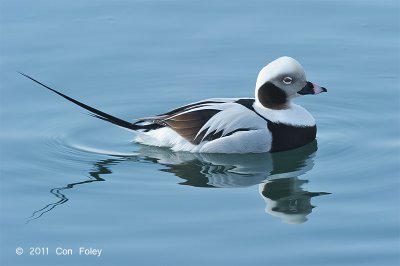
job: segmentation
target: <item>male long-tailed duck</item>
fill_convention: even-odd
[[[118,118],[82,103],[49,87],[25,74],[21,74],[70,101],[88,110],[96,117],[136,132],[135,141],[147,145],[163,147],[168,147],[175,151],[197,152],[204,153],[256,153],[284,151],[300,147],[316,139],[316,122],[310,113],[302,107],[293,103],[292,98],[308,94],[317,94],[328,91],[325,88],[307,81],[303,67],[294,58],[284,56],[277,59],[265,66],[259,73],[255,88],[255,98],[213,98],[186,105],[160,115],[140,119],[133,123]]]

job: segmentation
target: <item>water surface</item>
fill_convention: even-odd
[[[1,1],[0,10],[0,157],[1,161],[0,174],[0,265],[399,265],[400,240],[399,177],[400,170],[399,1],[237,1],[230,3],[219,1],[43,1]],[[67,94],[99,109],[128,120],[160,113],[187,103],[207,98],[253,96],[255,80],[259,70],[267,63],[285,54],[300,60],[306,70],[308,79],[329,88],[326,94],[299,98],[295,101],[309,110],[317,120],[318,129],[317,140],[299,149],[283,153],[252,155],[212,155],[180,153],[134,144],[132,133],[89,116],[85,112],[16,73],[22,71]],[[79,255],[79,247],[103,249],[100,257]],[[30,247],[49,248],[49,255],[29,256]],[[58,247],[74,250],[71,256],[59,256],[54,252]],[[16,256],[16,247],[22,247],[25,253]]]

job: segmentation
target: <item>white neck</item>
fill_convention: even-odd
[[[315,120],[309,112],[304,108],[298,105],[291,102],[288,103],[288,108],[281,110],[277,110],[265,108],[260,102],[256,100],[254,107],[257,112],[264,117],[272,122],[276,123],[280,123],[289,125],[300,126],[315,126]]]

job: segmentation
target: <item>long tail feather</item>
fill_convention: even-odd
[[[72,98],[54,89],[53,89],[46,85],[33,78],[28,75],[21,72],[17,72],[20,74],[33,81],[51,91],[57,94],[71,102],[93,113],[93,116],[98,118],[112,123],[119,126],[133,130],[141,129],[140,128],[140,126],[134,124],[116,117],[106,113],[87,105]]]

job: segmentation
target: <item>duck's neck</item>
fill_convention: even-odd
[[[254,106],[254,110],[261,115],[271,122],[276,123],[289,125],[303,127],[315,126],[315,120],[309,112],[304,108],[300,106],[289,101],[286,104],[286,109],[274,109],[266,108],[263,104],[256,100]]]
[[[302,107],[293,103],[289,102],[288,108],[282,110],[270,109],[266,108],[260,103],[256,101],[254,108],[257,113],[265,118],[268,122],[267,126],[272,135],[272,139],[270,151],[275,152],[294,149],[300,147],[309,143],[315,139],[317,130],[314,119],[308,111]]]

